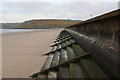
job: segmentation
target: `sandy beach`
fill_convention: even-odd
[[[59,29],[53,29],[49,30],[44,30],[36,31],[26,32],[22,32],[7,34],[3,34],[2,37],[2,77],[5,78],[29,78],[29,76],[33,73],[40,71],[41,68],[46,59],[46,57],[42,55],[51,50],[51,48],[50,46],[56,38],[61,30]]]

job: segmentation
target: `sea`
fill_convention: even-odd
[[[23,32],[28,31],[26,32],[31,31],[38,31],[39,30],[40,32],[49,30],[53,30],[53,29],[0,29],[0,34],[10,33],[15,32]],[[55,28],[55,29],[59,29],[64,30],[61,28]]]
[[[29,31],[33,31],[37,29],[0,29],[0,33],[5,33],[18,32]]]
[[[42,31],[51,30],[49,29],[0,29],[0,33],[5,34],[6,33],[19,32],[23,32],[28,31],[26,32],[31,31],[37,31],[38,30]]]

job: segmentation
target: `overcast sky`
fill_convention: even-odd
[[[91,2],[88,0],[83,1],[85,2],[81,2],[80,0],[76,2],[76,1],[69,0],[63,1],[51,0],[53,1],[48,0],[46,3],[45,0],[41,1],[37,0],[29,0],[29,3],[28,0],[24,0],[24,2],[21,0],[21,2],[19,2],[15,0],[6,0],[6,2],[4,1],[1,2],[0,7],[1,10],[0,15],[0,23],[3,22],[22,22],[27,20],[36,19],[69,19],[86,20],[92,17],[89,15],[91,15],[92,13],[93,17],[109,12],[117,9],[118,8],[118,4],[117,0],[113,2],[112,0],[109,0],[109,2],[106,0],[105,0],[101,2],[95,2],[94,0]]]

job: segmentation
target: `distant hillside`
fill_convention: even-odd
[[[2,27],[3,29],[7,29],[18,28],[24,28],[23,23],[2,23]]]
[[[39,29],[43,28],[41,29],[55,28],[62,28],[67,27],[71,25],[77,24],[78,23],[82,21],[78,20],[64,20],[50,19],[43,19],[39,20],[32,20],[26,21],[22,23],[6,23],[2,24],[2,28],[11,28],[9,29],[14,28],[28,28]]]

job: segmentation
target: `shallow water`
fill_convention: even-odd
[[[4,33],[15,32],[28,31],[33,31],[37,29],[0,29],[0,33]]]

